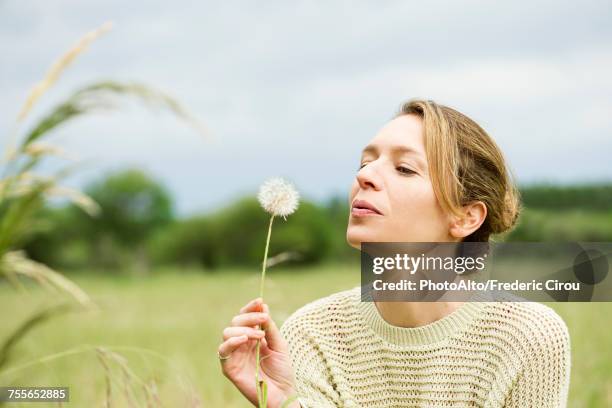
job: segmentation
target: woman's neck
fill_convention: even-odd
[[[392,325],[407,328],[424,326],[441,319],[450,314],[462,306],[466,302],[460,300],[468,298],[469,293],[463,292],[446,293],[445,298],[451,296],[454,301],[439,300],[434,302],[416,301],[374,301],[379,313],[386,322]],[[456,248],[449,246],[434,246],[428,251],[424,251],[430,256],[456,256]],[[453,282],[457,283],[464,278],[461,275],[453,273]],[[395,277],[398,279],[405,277],[401,272]],[[440,272],[428,272],[430,276],[435,276],[435,274]],[[445,254],[445,251],[450,251],[450,254]],[[420,279],[425,278],[421,275]]]

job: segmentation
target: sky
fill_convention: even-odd
[[[612,23],[612,9],[607,1],[435,1],[237,2],[181,1],[36,1],[0,0],[0,141],[5,147],[10,130],[24,131],[59,102],[81,86],[100,80],[139,81],[169,93],[187,107],[209,130],[206,138],[169,114],[125,100],[120,111],[91,115],[59,128],[47,141],[61,146],[80,159],[83,168],[66,183],[79,188],[111,171],[131,167],[142,167],[172,192],[180,215],[211,211],[241,196],[255,194],[259,185],[269,177],[282,176],[293,182],[304,198],[320,201],[335,195],[346,196],[358,168],[361,150],[406,99],[429,98],[462,111],[486,129],[502,149],[519,183],[549,182],[564,183],[612,180]],[[16,127],[16,117],[30,88],[45,75],[52,62],[77,42],[81,35],[111,20],[114,28],[95,42],[66,70],[56,85],[41,99],[28,121]]]

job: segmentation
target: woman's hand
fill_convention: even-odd
[[[223,340],[218,349],[219,357],[230,357],[220,360],[223,374],[232,382],[251,403],[258,405],[255,375],[256,371],[256,352],[257,340],[261,338],[260,353],[260,368],[259,379],[267,382],[268,408],[280,408],[284,401],[295,394],[294,377],[287,345],[275,323],[270,316],[268,306],[262,302],[262,298],[257,298],[245,305],[231,321],[230,325],[223,330]],[[287,407],[300,407],[299,403],[295,401]]]

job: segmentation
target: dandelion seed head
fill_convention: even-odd
[[[281,216],[285,219],[297,209],[299,202],[299,195],[293,185],[281,178],[272,178],[263,183],[260,188],[258,195],[258,200],[265,211],[275,216]]]

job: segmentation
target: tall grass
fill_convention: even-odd
[[[112,23],[105,23],[101,27],[86,34],[51,66],[46,75],[32,88],[19,112],[14,128],[10,133],[1,167],[0,192],[0,275],[22,293],[28,290],[22,279],[30,280],[51,291],[51,303],[31,312],[10,333],[0,333],[0,374],[16,373],[15,367],[7,367],[14,357],[16,348],[39,326],[65,312],[97,310],[97,305],[83,289],[59,272],[41,263],[31,260],[21,248],[23,237],[40,221],[35,214],[49,198],[59,196],[67,198],[93,217],[99,212],[98,206],[91,198],[79,191],[62,186],[63,179],[75,171],[68,166],[53,174],[41,174],[41,162],[50,157],[65,159],[70,158],[60,147],[47,144],[43,140],[50,134],[78,117],[103,110],[117,109],[119,98],[132,97],[147,105],[165,109],[190,125],[202,134],[206,134],[202,125],[183,107],[173,98],[165,93],[143,84],[131,82],[102,81],[83,86],[63,101],[57,104],[26,130],[21,129],[38,102],[55,84],[66,69],[94,41],[111,28]],[[162,406],[155,393],[155,385],[141,380],[130,370],[124,357],[108,348],[93,346],[78,351],[96,353],[106,377],[108,392],[105,399],[105,406],[109,407],[113,404],[112,383],[117,377],[122,379],[123,395],[128,406],[144,406],[145,402],[140,402],[133,387],[141,388],[146,400],[146,406]],[[34,357],[33,364],[49,361],[49,355]],[[112,375],[113,366],[118,367],[120,376]],[[52,357],[58,358],[73,354],[58,353]],[[191,406],[199,406],[195,399]]]

